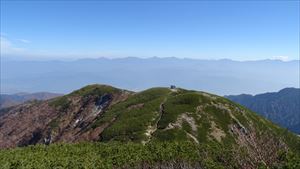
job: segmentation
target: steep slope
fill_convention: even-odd
[[[10,110],[0,120],[0,147],[8,147],[23,146],[40,143],[45,144],[63,142],[72,143],[86,141],[98,141],[110,144],[117,142],[132,143],[150,145],[149,150],[152,144],[168,142],[189,142],[189,144],[200,146],[195,151],[200,151],[195,153],[201,156],[208,153],[209,158],[215,157],[222,165],[234,166],[240,168],[256,168],[260,165],[273,166],[282,161],[280,154],[290,152],[298,154],[300,149],[300,141],[298,137],[279,127],[250,111],[224,98],[203,92],[180,89],[153,88],[137,93],[102,85],[90,85],[65,96],[47,101],[22,105]],[[223,148],[225,156],[219,154]],[[210,148],[206,151],[205,146],[218,148]],[[181,145],[179,150],[186,151]]]
[[[24,146],[39,143],[44,143],[48,144],[52,142],[74,142],[86,140],[92,141],[93,140],[97,140],[102,130],[101,126],[92,130],[86,130],[95,119],[109,107],[114,104],[127,98],[131,93],[108,86],[100,85],[90,85],[92,86],[87,86],[77,91],[72,92],[71,94],[50,100],[31,103],[26,103],[8,110],[0,119],[1,134],[0,135],[0,147],[5,147]]]
[[[286,88],[277,92],[260,94],[255,96],[242,94],[243,95],[239,95],[233,96],[235,95],[226,96],[227,98],[244,106],[248,108],[253,111],[258,113],[277,124],[294,132],[300,134],[300,88]]]
[[[8,94],[0,94],[0,109],[5,108],[6,108],[20,104],[21,104],[27,101],[38,100],[45,100],[60,96],[63,94],[52,93],[44,92],[39,92],[37,93],[26,93]]]

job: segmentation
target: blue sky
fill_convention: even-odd
[[[207,2],[191,1],[187,2],[173,1],[144,1],[140,2],[134,1],[114,1],[110,2],[106,1],[99,2],[93,1],[73,1],[55,2],[45,1],[40,2],[34,1],[12,1],[1,1],[1,56],[27,58],[73,58],[96,57],[125,57],[129,56],[142,57],[171,57],[207,59],[217,59],[226,58],[236,60],[255,60],[280,58],[284,60],[293,59],[299,59],[299,1],[273,1],[257,2],[245,1],[241,2],[235,1],[217,1]]]

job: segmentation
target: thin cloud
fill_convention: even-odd
[[[2,36],[0,38],[1,56],[3,54],[17,54],[24,51],[26,49],[22,48],[16,47],[11,41],[6,38]]]
[[[16,39],[19,41],[23,43],[31,43],[31,41],[24,39]]]
[[[274,56],[273,55],[272,60],[280,60],[285,62],[290,60],[289,56]]]

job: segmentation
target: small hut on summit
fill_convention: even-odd
[[[170,88],[171,89],[176,89],[176,86],[175,85],[171,85]]]

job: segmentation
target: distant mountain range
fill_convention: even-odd
[[[225,97],[246,107],[253,111],[258,113],[270,120],[296,133],[300,134],[300,88],[286,88],[277,92],[267,93],[255,95],[256,96],[246,94],[225,96]]]
[[[1,93],[33,92],[44,91],[59,93],[68,93],[85,85],[95,83],[110,84],[117,87],[124,88],[135,91],[140,91],[148,88],[152,86],[168,86],[172,84],[185,88],[197,90],[201,90],[220,95],[224,95],[246,93],[254,94],[272,91],[276,91],[287,86],[298,87],[299,81],[299,61],[293,61],[285,62],[277,60],[244,61],[242,62],[225,59],[221,60],[211,60],[181,59],[173,57],[167,58],[162,58],[154,57],[145,59],[133,57],[114,59],[101,58],[97,59],[84,59],[72,61],[12,61],[5,57],[1,57]]]
[[[20,104],[21,104],[28,101],[37,100],[45,100],[60,96],[61,96],[61,94],[45,92],[40,92],[36,93],[24,93],[10,94],[12,95],[6,94],[0,94],[0,109],[5,108],[6,108]]]
[[[47,165],[54,164],[59,164],[64,161],[73,160],[73,165],[62,163],[63,168],[76,167],[78,161],[85,164],[95,162],[102,164],[106,161],[110,161],[108,157],[112,156],[111,151],[116,153],[111,159],[126,157],[125,163],[132,162],[133,158],[137,161],[128,168],[242,168],[253,169],[263,165],[267,168],[273,168],[287,165],[285,153],[300,153],[300,138],[284,129],[231,101],[222,97],[204,92],[179,88],[170,88],[160,87],[152,88],[139,92],[134,92],[105,85],[89,85],[66,95],[45,101],[25,103],[9,109],[0,119],[0,148],[4,148],[40,144],[60,143],[48,146],[39,145],[21,149],[1,151],[0,155],[4,157],[0,165],[9,166],[23,165],[28,166],[33,164],[39,166],[47,162]],[[161,164],[156,167],[157,163],[151,162],[153,155],[157,155],[160,162],[163,158],[175,162],[178,167],[165,167]],[[23,162],[17,163],[14,156],[20,157]],[[117,142],[121,146],[117,149],[113,149]],[[124,167],[123,163],[115,163],[116,166]],[[90,152],[94,152],[89,157],[85,154]],[[105,165],[109,168],[119,168],[109,165]],[[197,159],[197,164],[190,160]],[[140,146],[144,146],[139,150],[135,150]],[[39,154],[47,154],[41,158]],[[139,163],[146,167],[138,167]],[[79,143],[74,145],[65,143]],[[186,149],[192,145],[195,147]],[[97,142],[92,144],[87,142]],[[75,161],[73,156],[77,157]]]

